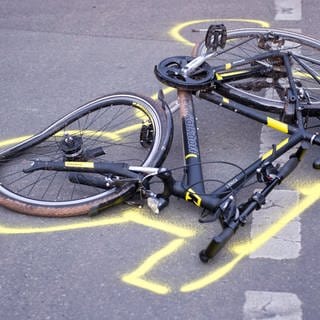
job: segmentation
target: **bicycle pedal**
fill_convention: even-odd
[[[207,50],[216,51],[219,47],[223,49],[225,46],[227,39],[227,32],[226,27],[222,24],[219,24],[215,25],[210,25],[207,31],[205,38],[205,43]]]

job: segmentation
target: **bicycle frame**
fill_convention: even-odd
[[[124,163],[84,162],[79,163],[75,161],[68,162],[60,161],[56,162],[36,161],[28,171],[41,170],[88,172],[105,174],[109,173],[126,178],[109,182],[107,187],[117,187],[124,183],[136,183],[139,191],[147,198],[149,206],[157,213],[168,204],[170,196],[174,195],[208,211],[216,218],[219,217],[223,228],[222,232],[213,238],[207,248],[200,253],[201,260],[205,262],[214,256],[224,245],[240,225],[244,224],[247,218],[253,211],[261,208],[270,192],[278,185],[294,170],[305,154],[306,147],[303,143],[291,156],[287,162],[279,168],[273,167],[272,162],[301,142],[320,145],[320,137],[318,133],[311,133],[304,128],[303,121],[303,111],[290,67],[288,54],[282,54],[291,92],[290,102],[294,107],[297,125],[290,125],[270,117],[251,107],[256,102],[258,106],[260,101],[251,101],[250,107],[221,95],[217,92],[228,92],[227,84],[218,80],[214,80],[211,88],[197,92],[178,89],[178,102],[181,116],[186,180],[176,180],[168,169],[164,168],[134,167]],[[200,98],[263,124],[290,136],[280,142],[246,168],[209,194],[206,193],[203,176],[198,134],[193,99],[195,93]],[[255,174],[261,175],[261,182],[265,185],[262,191],[254,193],[245,203],[236,206],[233,195]],[[163,181],[164,191],[160,194],[154,194],[150,189],[149,180],[155,176],[159,177]],[[170,141],[172,134],[170,124],[166,137]],[[229,69],[229,66],[222,66],[216,70]],[[271,175],[267,172],[270,168],[274,171]],[[231,215],[224,213],[232,209]],[[242,64],[243,62],[232,63],[235,65]],[[159,99],[165,104],[163,97]],[[169,109],[164,106],[164,112]],[[276,55],[273,51],[270,55]],[[254,57],[249,59],[254,61]],[[214,90],[215,85],[218,90]]]
[[[209,195],[206,195],[205,192],[197,131],[193,102],[191,93],[184,91],[178,90],[178,95],[182,124],[182,133],[184,145],[184,154],[186,169],[187,182],[185,186],[182,182],[175,182],[170,188],[172,194],[191,202],[198,206],[212,210],[216,209],[216,205],[220,203],[222,198],[228,195],[241,186],[265,163],[270,163],[302,141],[306,141],[317,144],[319,143],[319,136],[309,133],[302,129],[298,128],[264,115],[250,108],[238,103],[222,97],[214,93],[200,93],[199,97],[210,102],[217,104],[225,108],[243,115],[249,118],[253,119],[274,129],[292,135],[284,140],[277,144],[274,148],[263,155],[240,173],[233,177],[222,186]]]
[[[24,173],[39,170],[44,170],[97,173],[102,174],[101,179],[87,178],[83,181],[78,178],[74,182],[106,188],[120,187],[125,184],[130,184],[132,192],[136,188],[148,201],[157,212],[168,204],[169,198],[173,195],[204,209],[208,211],[215,218],[219,217],[223,228],[222,232],[217,236],[213,237],[207,248],[200,253],[201,260],[205,262],[214,256],[224,245],[237,229],[241,225],[245,223],[247,218],[253,211],[261,208],[270,192],[286,178],[296,167],[303,157],[307,148],[304,143],[291,155],[288,161],[279,168],[273,167],[272,162],[301,142],[320,145],[320,137],[318,133],[311,133],[304,128],[303,117],[303,110],[292,73],[288,55],[277,52],[272,52],[221,66],[215,69],[215,77],[209,88],[198,91],[189,91],[176,85],[180,112],[184,152],[185,172],[186,179],[176,180],[169,169],[161,168],[131,166],[125,163],[90,161],[49,161],[35,160],[30,168],[25,169]],[[193,99],[195,94],[200,98],[263,124],[288,135],[288,137],[279,143],[239,173],[232,177],[225,183],[209,194],[206,193],[202,169],[200,146],[197,130],[197,124]],[[251,61],[253,62],[262,57],[280,56],[283,58],[284,66],[289,82],[290,98],[289,102],[295,111],[296,125],[291,125],[268,116],[257,110],[261,105],[261,101],[252,100],[250,106],[246,106],[247,100],[240,104],[241,96],[236,99],[229,95],[228,78],[240,77],[261,71],[261,67],[235,74],[230,73],[221,75],[221,71],[230,70],[231,66],[239,66]],[[233,194],[244,186],[248,179],[257,174],[260,176],[260,180],[264,185],[262,191],[254,193],[246,202],[239,205],[235,204]],[[38,139],[43,139],[43,135],[51,134],[50,127],[39,135],[7,150],[3,157],[14,154],[37,143]],[[167,132],[164,138],[163,144],[165,155],[168,152],[172,136],[172,121],[170,112],[160,93],[159,99],[163,104],[163,110],[168,116]],[[150,189],[149,180],[155,176],[159,177],[163,181],[164,191],[160,194],[154,194]],[[106,185],[105,174],[114,174],[115,179],[109,178]],[[105,206],[101,204],[94,213]],[[64,126],[63,119],[59,122]],[[220,95],[225,93],[227,97]]]
[[[169,172],[165,171],[165,177],[162,175],[166,190],[163,196],[166,197],[174,195],[187,201],[197,206],[208,210],[212,212],[216,211],[220,206],[232,196],[233,192],[243,185],[251,177],[271,164],[275,160],[301,142],[306,142],[312,144],[320,145],[320,137],[318,133],[313,134],[304,129],[302,123],[302,118],[298,115],[299,120],[297,126],[290,125],[265,115],[246,106],[223,97],[216,93],[200,93],[199,97],[212,103],[217,104],[231,111],[235,112],[259,122],[281,132],[289,135],[289,137],[280,142],[241,172],[233,177],[220,187],[210,194],[206,194],[204,185],[196,121],[192,96],[192,93],[181,90],[178,90],[178,96],[182,125],[182,132],[184,148],[184,154],[186,169],[187,182],[179,181],[174,180]],[[237,206],[239,210],[237,220],[227,221],[222,224],[223,229],[220,235],[214,237],[206,249],[200,252],[200,259],[205,262],[216,255],[237,229],[240,224],[244,224],[249,214],[258,209],[263,205],[268,194],[278,185],[294,170],[305,154],[307,147],[302,144],[291,156],[287,162],[278,170],[276,175],[271,179],[265,182],[265,187],[261,192],[257,192],[249,199],[247,203]]]
[[[196,92],[186,91],[182,89],[177,89],[178,101],[182,124],[182,131],[184,150],[186,182],[182,181],[175,181],[166,171],[166,177],[162,176],[165,186],[164,197],[174,195],[212,212],[221,211],[232,201],[234,191],[243,186],[247,180],[255,174],[259,174],[271,166],[275,173],[264,178],[260,181],[265,183],[264,190],[253,194],[246,203],[239,205],[232,218],[221,220],[223,229],[221,233],[213,238],[206,249],[200,252],[200,260],[206,262],[218,252],[235,232],[239,225],[244,224],[249,214],[258,209],[265,203],[267,195],[293,171],[304,156],[307,147],[304,143],[292,154],[287,162],[278,169],[272,166],[272,162],[301,142],[320,145],[320,137],[318,133],[311,133],[304,128],[303,117],[304,109],[301,104],[290,66],[289,55],[272,52],[272,56],[282,56],[287,74],[291,93],[289,103],[294,107],[296,118],[296,125],[290,125],[284,122],[277,120],[243,104],[222,96],[218,92],[229,92],[223,81],[214,83],[220,90],[210,89],[197,92],[198,97],[268,126],[273,129],[289,135],[289,137],[280,142],[250,165],[210,194],[206,194],[203,177],[196,121],[192,96]],[[248,62],[244,60],[216,68],[215,72],[228,69],[233,65],[241,65]],[[250,101],[258,109],[260,102]],[[237,76],[244,77],[243,73],[230,76]],[[247,59],[255,61],[257,57]],[[265,53],[263,57],[269,56]]]

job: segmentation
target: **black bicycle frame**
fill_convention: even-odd
[[[178,88],[178,101],[182,123],[182,131],[184,151],[186,181],[178,182],[174,180],[167,181],[170,190],[167,194],[172,194],[182,198],[198,206],[214,211],[220,205],[223,198],[227,197],[234,191],[240,187],[252,176],[267,163],[270,163],[292,148],[301,141],[305,141],[319,145],[320,139],[317,134],[313,134],[304,130],[302,116],[303,108],[301,108],[290,65],[288,55],[275,51],[276,52],[262,54],[252,58],[245,59],[231,63],[227,65],[216,68],[215,72],[222,71],[230,66],[240,66],[246,64],[251,61],[256,61],[257,58],[276,57],[282,56],[287,74],[292,94],[290,103],[293,105],[297,118],[297,126],[289,125],[266,115],[258,111],[253,108],[224,97],[214,91],[206,91],[198,93],[198,97],[254,120],[286,134],[290,135],[289,137],[273,147],[274,148],[265,154],[213,192],[207,196],[205,189],[202,170],[196,119],[192,96],[195,92],[185,91]],[[217,80],[215,85],[219,88],[219,92],[228,92],[229,89],[227,85]],[[258,110],[261,106],[259,101],[252,101],[251,105],[257,103]],[[287,165],[286,171],[281,180],[289,174]],[[289,172],[295,167],[290,164]],[[303,153],[299,154],[299,162]]]
[[[199,144],[196,119],[192,97],[192,93],[178,89],[178,99],[181,117],[184,150],[186,182],[171,180],[170,193],[178,197],[183,198],[199,207],[205,208],[214,211],[221,204],[222,200],[227,197],[240,187],[261,168],[265,165],[271,163],[300,142],[306,141],[312,144],[320,145],[320,138],[318,134],[313,134],[304,130],[302,126],[292,126],[275,119],[244,105],[230,100],[214,92],[200,92],[199,97],[220,106],[266,125],[278,131],[288,134],[289,136],[271,149],[250,165],[213,192],[210,194],[206,194],[203,179]],[[296,167],[290,164],[289,173],[287,168],[279,183]],[[299,161],[302,159],[302,153],[299,157]]]
[[[247,180],[258,172],[270,165],[276,159],[299,143],[304,141],[310,144],[320,145],[320,137],[318,133],[313,134],[304,129],[302,115],[299,106],[299,100],[294,101],[297,114],[297,126],[290,125],[270,117],[242,104],[230,100],[214,92],[201,92],[197,95],[203,99],[266,125],[289,136],[259,158],[245,169],[218,188],[212,194],[206,194],[203,179],[196,119],[192,97],[192,93],[178,89],[178,98],[182,123],[182,127],[184,150],[186,181],[177,182],[172,178],[171,174],[166,173],[169,178],[163,179],[167,191],[165,196],[174,195],[192,203],[197,206],[208,210],[214,213],[224,201],[228,201],[233,193],[247,182]],[[225,221],[221,221],[223,229],[219,235],[213,237],[206,249],[200,251],[200,259],[204,262],[215,256],[232,236],[239,226],[246,222],[247,218],[253,211],[261,208],[270,192],[286,178],[296,167],[302,159],[307,148],[302,144],[290,157],[288,161],[277,170],[276,174],[267,181],[263,181],[265,184],[264,188],[259,192],[254,193],[247,202],[239,205],[237,218]],[[292,75],[289,71],[289,82]],[[294,96],[297,97],[296,91],[293,91]]]

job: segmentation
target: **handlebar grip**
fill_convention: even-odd
[[[285,179],[297,166],[299,162],[300,161],[298,157],[294,156],[295,157],[291,157],[283,166],[279,171],[278,176],[279,176],[281,180]]]
[[[232,236],[234,234],[235,230],[236,229],[229,227],[227,227],[223,229],[223,230],[219,235],[214,237],[206,249],[201,251],[199,255],[201,261],[206,263],[207,262],[217,254],[224,246]]]

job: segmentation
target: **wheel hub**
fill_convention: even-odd
[[[65,158],[69,160],[73,160],[77,159],[81,157],[83,151],[82,147],[83,143],[82,137],[80,136],[74,136],[66,135],[60,143],[60,147],[63,153]]]

